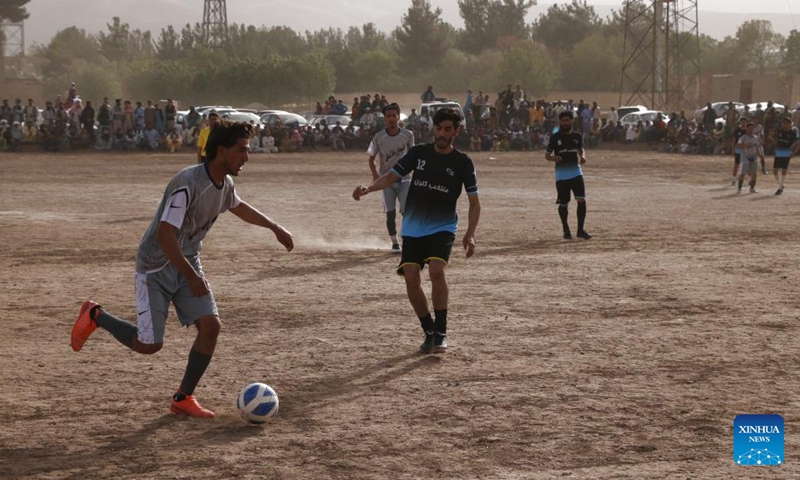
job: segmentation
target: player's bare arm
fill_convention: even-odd
[[[391,185],[402,177],[391,171],[390,171],[376,179],[373,183],[368,186],[362,185],[356,188],[353,193],[353,199],[358,200],[365,195],[371,192],[383,190]]]
[[[378,171],[376,167],[375,160],[376,156],[375,155],[371,155],[370,157],[369,155],[369,165],[372,175],[373,181],[378,179],[379,176]]]
[[[251,224],[269,229],[273,231],[278,241],[290,252],[293,250],[293,238],[291,233],[283,227],[247,203],[243,201],[234,208],[230,209],[232,213],[244,221]]]
[[[469,258],[475,253],[475,240],[474,236],[480,218],[481,208],[480,200],[478,195],[469,195],[468,227],[463,239],[463,246],[465,250],[467,259]]]
[[[168,260],[173,264],[184,277],[188,285],[193,296],[200,297],[209,293],[209,289],[204,277],[198,274],[186,258],[182,252],[175,233],[177,229],[171,224],[163,221],[159,223],[157,230],[157,239]]]

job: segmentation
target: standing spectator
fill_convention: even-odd
[[[123,130],[126,132],[134,130],[135,126],[135,113],[133,105],[130,100],[125,100],[123,110]]]
[[[190,106],[189,110],[185,118],[186,124],[187,129],[194,129],[200,121],[200,114],[196,111],[194,106]]]
[[[619,121],[619,117],[615,107],[611,107],[610,111],[607,115],[607,121],[610,122],[614,122],[615,126]]]
[[[103,104],[99,107],[97,117],[97,121],[100,126],[101,131],[108,131],[111,124],[112,119],[111,108],[107,97],[104,97]],[[47,102],[49,106],[50,102]]]
[[[436,97],[435,93],[433,91],[433,87],[429,85],[426,90],[425,90],[421,96],[422,103],[426,103],[435,101]]]
[[[177,115],[177,109],[172,99],[168,97],[167,102],[164,110],[165,118],[165,127],[167,132],[171,132],[174,128],[175,124],[175,120]]]
[[[798,102],[792,115],[792,123],[793,123],[795,127],[800,128],[800,102]]]
[[[144,123],[145,129],[155,126],[156,121],[155,108],[153,107],[152,100],[147,100],[147,107],[145,107],[144,118]]]
[[[47,100],[45,108],[42,113],[43,120],[43,124],[47,126],[49,129],[53,127],[55,122],[55,110],[53,106],[52,102],[48,101]]]
[[[155,129],[163,136],[166,122],[166,117],[164,113],[164,110],[160,108],[160,105],[157,101],[154,106],[155,114]]]
[[[134,110],[134,128],[135,132],[140,134],[144,131],[144,127],[145,123],[144,118],[144,114],[145,110],[143,106],[141,101],[136,101],[136,107]]]
[[[74,102],[77,97],[77,90],[76,83],[72,82],[68,91],[68,95],[67,100],[68,103],[74,103]]]
[[[116,132],[120,131],[124,132],[123,128],[125,115],[124,108],[122,104],[122,100],[118,98],[119,99],[115,99],[115,105],[111,108],[112,122],[112,126],[114,131]]]
[[[94,131],[95,117],[95,111],[92,105],[91,101],[87,101],[86,106],[83,110],[80,117],[80,121],[82,126],[82,130],[86,133],[91,142],[94,143],[95,137]]]
[[[15,99],[15,104],[12,108],[12,122],[19,122],[21,125],[25,118],[25,114],[24,113],[25,109],[20,98]]]
[[[216,124],[219,118],[217,112],[212,109],[208,116],[208,125],[201,130],[198,137],[197,146],[197,156],[198,164],[206,162],[206,146],[211,130]]]
[[[34,103],[33,99],[28,99],[28,105],[24,109],[24,116],[25,122],[31,122],[34,124],[38,123],[39,113],[38,107]]]
[[[7,124],[12,118],[12,110],[8,100],[4,99],[2,102],[2,105],[0,105],[0,120],[5,120]]]

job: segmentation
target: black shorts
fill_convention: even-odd
[[[775,157],[773,165],[773,169],[788,169],[790,158],[791,157]]]
[[[401,261],[397,269],[397,275],[404,275],[403,266],[413,264],[418,265],[421,269],[432,260],[440,260],[447,264],[455,239],[455,234],[448,232],[438,232],[433,234],[421,237],[409,237],[403,236]]]
[[[739,165],[741,161],[741,153],[735,153],[734,158],[735,165]]]
[[[560,205],[565,205],[569,203],[571,199],[571,194],[574,194],[575,199],[585,199],[585,188],[583,176],[581,175],[568,180],[556,181],[557,199],[556,203]]]

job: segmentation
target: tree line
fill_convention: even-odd
[[[525,16],[536,0],[458,0],[458,9],[465,26],[456,28],[441,19],[441,8],[433,8],[428,0],[412,0],[398,27],[392,32],[379,31],[372,22],[348,28],[299,32],[284,26],[230,25],[227,45],[220,49],[204,48],[200,23],[164,27],[157,36],[133,28],[116,16],[103,32],[91,33],[73,26],[59,31],[48,44],[34,47],[34,56],[41,58],[47,95],[59,93],[74,80],[83,95],[95,98],[125,96],[137,99],[174,97],[186,102],[243,104],[257,101],[271,106],[308,103],[329,96],[332,92],[415,91],[431,83],[439,91],[483,90],[496,93],[509,84],[521,84],[529,94],[544,95],[550,90],[617,91],[623,60],[624,11],[616,11],[603,19],[583,0],[553,5],[533,23],[525,23]],[[720,41],[702,34],[699,42],[687,42],[687,55],[699,58],[704,73],[800,73],[800,31],[792,30],[787,37],[774,31],[769,21],[751,20],[742,23],[735,34]]]

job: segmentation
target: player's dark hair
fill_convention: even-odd
[[[452,108],[442,108],[437,110],[433,117],[433,121],[434,125],[438,125],[445,121],[452,121],[454,127],[458,128],[462,120],[461,116],[458,111]]]
[[[383,107],[382,112],[385,116],[388,110],[394,110],[397,112],[398,116],[401,112],[400,106],[396,103],[390,103]]]
[[[566,117],[569,117],[570,119],[574,119],[574,113],[570,110],[563,110],[559,115],[559,119]]]
[[[255,129],[253,125],[243,122],[232,122],[225,120],[220,120],[215,126],[211,128],[206,146],[206,157],[208,162],[213,161],[216,157],[218,149],[221,146],[228,148],[234,147],[239,139],[250,139],[255,133]]]

